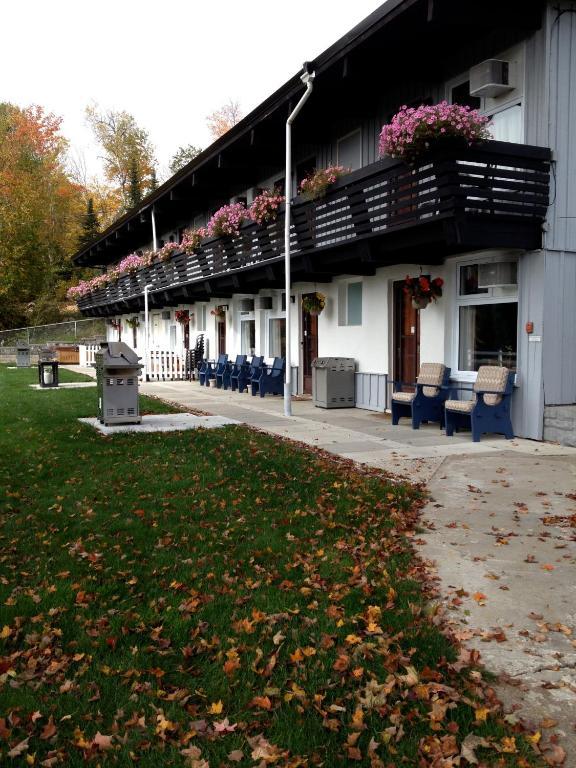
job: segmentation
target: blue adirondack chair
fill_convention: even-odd
[[[228,362],[226,367],[222,373],[217,375],[217,387],[226,390],[231,387],[231,376],[238,373],[243,365],[246,363],[247,357],[246,355],[237,355],[234,364],[230,361]]]
[[[261,370],[263,363],[263,356],[253,356],[250,364],[246,363],[241,367],[237,374],[232,373],[230,378],[231,384],[231,388],[233,391],[238,390],[240,393],[246,390],[252,379]]]
[[[283,394],[285,363],[285,358],[275,357],[272,366],[263,366],[259,374],[251,379],[251,387],[252,395],[255,396],[258,392],[262,398],[268,393],[273,394]]]
[[[228,354],[220,354],[215,365],[211,369],[208,373],[205,383],[208,387],[210,379],[216,379],[216,386],[218,389],[221,385],[223,372],[224,372],[228,364]]]
[[[445,402],[449,395],[449,382],[451,369],[442,364],[434,363],[422,363],[416,383],[409,385],[415,387],[413,392],[402,391],[403,382],[394,382],[394,390],[391,403],[392,417],[392,424],[397,425],[401,417],[410,417],[412,421],[412,429],[419,429],[421,423],[431,421],[440,423],[440,428],[444,428],[445,416]]]
[[[478,442],[483,433],[500,433],[505,435],[506,439],[514,438],[510,415],[511,401],[515,376],[505,367],[491,366],[481,366],[478,371],[477,377],[472,389],[464,387],[452,387],[451,392],[464,391],[472,393],[472,398],[468,400],[448,399],[445,404],[446,434],[450,436],[461,427],[471,427],[473,441]]]
[[[208,370],[210,366],[210,362],[206,359],[202,359],[198,367],[198,376],[200,385],[204,385],[206,382],[206,375]]]

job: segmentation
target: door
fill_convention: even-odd
[[[218,350],[218,354],[226,354],[226,319],[217,321],[217,334]]]
[[[410,295],[403,291],[404,281],[397,281],[393,285],[394,301],[394,381],[415,382],[419,368],[419,311],[413,307]]]
[[[303,391],[307,394],[312,394],[312,362],[318,355],[318,317],[302,309],[302,336],[303,358]],[[311,296],[314,294],[307,294],[304,296]]]

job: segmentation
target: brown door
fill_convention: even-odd
[[[404,281],[394,282],[394,381],[415,382],[419,367],[419,311],[412,306],[411,297],[403,291]]]
[[[218,354],[226,354],[226,320],[224,319],[217,322],[217,332],[218,350]]]
[[[302,340],[303,350],[303,391],[308,394],[312,394],[312,362],[318,355],[318,316],[302,310],[302,332],[303,336]]]

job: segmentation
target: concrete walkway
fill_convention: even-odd
[[[191,382],[156,382],[142,385],[143,393],[171,401],[190,410],[227,417],[268,432],[296,440],[427,485],[431,500],[424,512],[425,534],[416,542],[423,557],[434,566],[444,611],[456,634],[468,648],[479,650],[488,670],[501,678],[496,688],[507,709],[540,730],[552,760],[566,754],[563,766],[576,766],[576,449],[550,444],[491,436],[474,445],[467,433],[449,439],[433,424],[414,431],[408,426],[393,427],[388,415],[354,409],[326,410],[315,408],[310,400],[293,401],[293,419],[285,419],[280,397],[259,398],[203,387]]]

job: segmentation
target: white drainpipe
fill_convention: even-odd
[[[288,417],[292,416],[291,395],[291,278],[290,251],[290,241],[292,181],[291,134],[291,127],[293,122],[312,92],[315,72],[309,72],[309,65],[306,61],[303,66],[304,71],[300,78],[306,86],[306,91],[286,121],[286,150],[285,189],[286,193],[284,245],[285,249],[285,282],[286,310],[285,314],[286,330],[286,358],[284,392],[284,415]]]
[[[147,284],[144,289],[144,297],[145,331],[144,338],[145,336],[144,363],[143,380],[148,381],[148,368],[149,346],[149,318],[148,295],[148,290],[154,286],[151,284]]]

